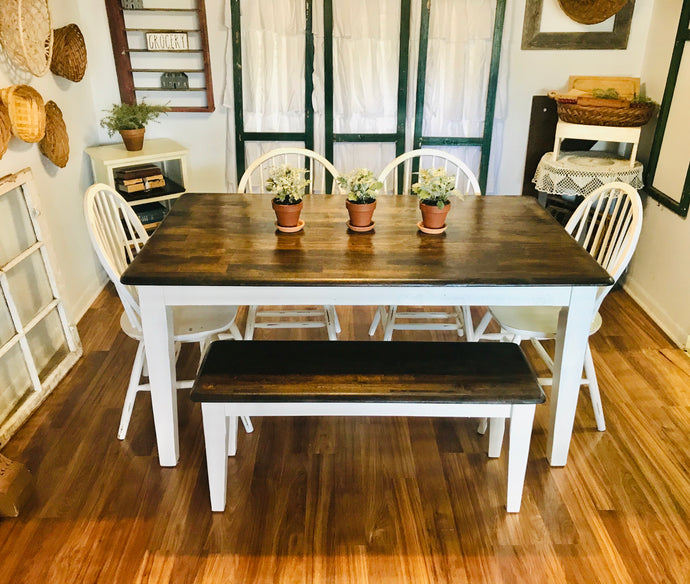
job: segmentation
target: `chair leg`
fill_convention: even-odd
[[[487,310],[477,326],[472,332],[473,340],[478,340],[481,338],[492,319],[491,313]]]
[[[140,379],[144,369],[145,359],[144,343],[140,341],[137,348],[123,407],[117,436],[119,440],[124,440],[128,429],[139,385]]]
[[[471,342],[476,341],[476,337],[473,324],[471,313],[471,306],[462,306],[463,320],[463,327],[465,335],[466,341]]]
[[[591,350],[589,344],[587,344],[585,355],[584,366],[586,381],[589,387],[589,391],[598,431],[606,431],[606,426],[605,421],[599,388],[593,361]]]
[[[247,321],[246,322],[244,338],[246,340],[252,340],[254,332],[256,320],[257,311],[258,307],[254,305],[250,305],[248,309]]]
[[[342,332],[341,327],[337,313],[336,307],[331,305],[327,307],[331,312],[335,329],[335,332],[338,334]]]
[[[478,425],[477,432],[478,434],[483,435],[486,433],[488,426],[488,418],[484,417],[486,418],[481,418]]]
[[[252,433],[254,429],[253,425],[249,416],[241,416],[241,420],[244,427],[246,433]]]
[[[368,332],[369,336],[373,336],[375,333],[379,323],[380,321],[385,330],[386,317],[385,308],[379,305],[376,310],[371,324]]]
[[[489,441],[488,456],[491,458],[497,458],[500,456],[505,430],[505,418],[489,418]]]
[[[329,340],[333,341],[337,340],[337,334],[339,331],[339,324],[337,320],[337,315],[333,306],[324,306],[324,315],[326,323],[326,327]]]
[[[397,305],[392,305],[388,307],[388,312],[385,323],[384,334],[384,341],[391,341],[394,328],[397,309]]]

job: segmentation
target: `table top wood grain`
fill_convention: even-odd
[[[454,200],[447,221],[448,229],[441,235],[422,234],[417,227],[420,216],[417,197],[411,196],[379,196],[374,216],[375,228],[367,233],[351,232],[346,225],[348,219],[344,195],[312,195],[305,197],[302,215],[306,226],[298,233],[281,233],[276,230],[270,195],[256,195],[187,193],[178,199],[168,215],[123,275],[122,283],[134,285],[184,286],[423,286],[608,285],[612,283],[609,276],[533,198],[514,196],[483,196]]]

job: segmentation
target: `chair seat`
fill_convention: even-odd
[[[531,337],[545,339],[556,337],[560,307],[542,306],[497,306],[488,308],[492,315],[500,324],[503,328],[522,337]],[[597,311],[590,328],[590,335],[598,331],[602,323],[602,318]]]
[[[182,306],[173,308],[174,340],[182,342],[196,342],[212,334],[226,332],[234,320],[237,312],[237,307],[231,306]],[[142,340],[142,332],[133,326],[124,311],[121,316],[120,323],[123,330],[128,336],[136,340]]]

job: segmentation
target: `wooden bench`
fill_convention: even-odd
[[[207,352],[192,390],[191,399],[202,404],[202,410],[211,503],[212,511],[223,511],[226,503],[227,477],[227,456],[236,454],[238,416],[369,416],[486,417],[491,419],[489,456],[499,456],[505,418],[511,418],[508,458],[507,507],[508,512],[519,512],[536,403],[543,403],[545,398],[532,370],[518,346],[511,343],[304,341],[215,341]]]

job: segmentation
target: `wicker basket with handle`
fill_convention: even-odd
[[[569,103],[558,100],[557,107],[558,115],[561,121],[578,124],[623,127],[633,127],[642,126],[649,122],[655,110],[655,105],[651,103],[632,104],[628,107],[609,107],[582,105],[575,103]]]
[[[11,124],[7,107],[1,100],[0,103],[0,159],[3,157],[7,149],[9,141],[11,137]]]
[[[0,42],[13,63],[37,76],[44,76],[49,70],[53,45],[53,31],[51,25],[51,19],[47,0],[3,0],[0,15]]]
[[[42,153],[57,166],[62,168],[66,166],[69,158],[69,140],[66,127],[61,110],[54,101],[49,101],[45,104],[46,114],[46,130],[45,135],[39,144],[39,148]]]
[[[87,61],[87,57],[86,48],[83,36],[79,27],[74,23],[54,30],[54,42],[52,58],[50,66],[50,70],[55,74],[74,82],[79,82],[83,77],[86,69]]]
[[[8,109],[12,134],[26,142],[34,143],[38,142],[44,137],[46,120],[45,107],[43,99],[39,93],[31,87],[26,85],[14,85],[0,90],[0,97]]]

